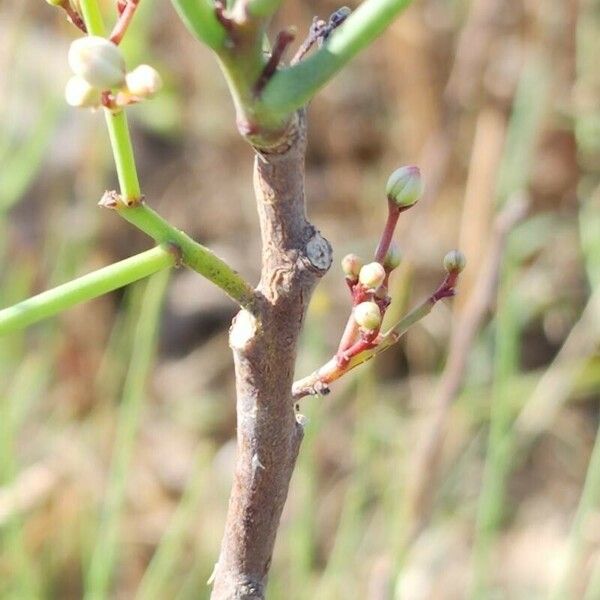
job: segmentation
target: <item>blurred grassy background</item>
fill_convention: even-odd
[[[299,376],[312,370],[334,351],[349,305],[338,260],[349,251],[369,256],[386,215],[382,189],[390,170],[402,163],[420,164],[428,187],[426,198],[403,218],[398,237],[407,260],[393,280],[396,316],[431,291],[439,280],[444,251],[459,246],[469,263],[457,299],[439,307],[392,351],[339,383],[327,399],[306,399],[301,407],[309,422],[278,539],[270,581],[271,599],[600,598],[600,209],[600,0],[419,0],[376,43],[320,93],[311,106],[307,183],[310,216],[333,244],[337,261],[311,303],[298,364]],[[236,307],[194,273],[181,270],[81,306],[27,331],[0,339],[0,598],[208,598],[207,582],[218,554],[234,458],[234,392],[227,329]],[[149,247],[148,239],[95,205],[105,188],[115,187],[115,176],[101,116],[68,109],[62,99],[68,45],[77,32],[42,1],[0,3],[0,305],[5,306],[69,278]],[[151,206],[225,257],[251,281],[257,281],[259,252],[251,182],[252,151],[239,140],[226,87],[211,54],[187,34],[167,0],[144,0],[125,44],[129,66],[148,61],[162,72],[166,89],[154,100],[129,111],[142,185]],[[327,16],[339,6],[329,1],[289,2],[277,19],[306,31],[313,15]],[[529,215],[519,224],[505,224],[526,203]]]

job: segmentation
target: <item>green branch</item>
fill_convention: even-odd
[[[95,298],[139,280],[174,265],[176,261],[175,254],[166,247],[158,246],[152,249],[108,266],[27,299],[13,306],[0,311],[0,336],[14,331],[56,314],[82,302]]]
[[[141,202],[142,198],[129,129],[124,111],[113,112],[105,108],[105,116],[119,181],[122,200],[114,207],[122,217],[149,235],[159,244],[172,244],[178,248],[181,262],[204,276],[226,292],[235,301],[248,310],[252,310],[255,296],[251,286],[222,260],[209,250],[170,224],[151,209]],[[209,33],[208,40],[203,37],[209,45],[216,43],[215,33],[220,32],[220,40],[224,40],[224,31],[216,19],[213,5],[206,0],[177,0],[176,5],[191,18],[197,26]],[[81,0],[82,11],[89,33],[104,36],[105,31],[97,0]]]
[[[208,0],[172,0],[175,9],[186,26],[193,34],[204,42],[208,46],[213,49],[222,47],[226,38],[226,33],[222,26],[217,20],[213,3]]]
[[[121,193],[127,203],[136,203],[141,197],[141,191],[137,173],[131,140],[128,128],[127,119],[124,111],[112,112],[109,110],[105,110],[105,116],[115,163]]]
[[[262,104],[265,111],[271,111],[275,114],[287,114],[307,104],[317,91],[322,87],[358,53],[382,33],[393,21],[397,14],[409,4],[411,0],[365,0],[331,36],[328,42],[312,56],[289,68],[278,71],[266,87],[262,96]]]
[[[180,253],[180,259],[183,264],[202,275],[223,290],[235,301],[243,307],[252,312],[255,298],[254,289],[235,271],[224,261],[207,248],[194,240],[184,232],[177,229],[144,203],[129,207],[122,205],[116,208],[117,212],[126,220],[151,237],[158,243],[167,243],[175,246]]]

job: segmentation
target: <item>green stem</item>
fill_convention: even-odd
[[[65,310],[77,304],[97,297],[134,282],[175,264],[175,255],[170,249],[160,246],[113,264],[78,278],[23,301],[13,306],[0,311],[0,336],[24,327]]]
[[[105,36],[105,28],[101,12],[97,0],[80,0],[80,6],[85,24],[89,35],[101,36]]]
[[[144,401],[146,384],[150,372],[157,339],[160,313],[169,277],[169,273],[163,273],[150,279],[145,287],[133,343],[132,353],[119,411],[116,435],[107,492],[101,516],[97,540],[92,557],[85,584],[85,600],[101,600],[110,597],[110,588],[115,567],[118,563],[121,546],[119,536],[127,483]]]
[[[250,285],[223,261],[212,252],[172,226],[155,212],[139,202],[142,197],[128,125],[124,111],[112,112],[105,109],[105,116],[118,176],[121,193],[124,203],[117,208],[118,213],[125,219],[149,235],[160,244],[169,243],[176,245],[181,253],[181,261],[217,285],[244,308],[251,310],[254,302],[254,293]],[[94,35],[104,35],[105,31],[97,0],[81,0],[82,12],[89,32]],[[202,26],[211,27],[205,21],[209,11],[212,19],[216,20],[214,14],[214,7],[209,7],[207,0],[181,1],[177,3],[181,10],[187,10]],[[217,22],[218,30],[224,35],[221,25]]]
[[[366,0],[356,10],[331,36],[328,42],[315,54],[290,68],[279,70],[267,85],[262,95],[262,104],[265,110],[277,114],[287,114],[305,105],[315,94],[324,85],[358,53],[383,32],[393,21],[397,14],[409,4],[411,0]]]
[[[141,197],[141,191],[137,173],[131,140],[129,133],[126,115],[124,111],[113,112],[105,108],[105,118],[108,130],[122,196],[127,204],[131,204],[137,202]]]
[[[226,38],[226,32],[216,18],[214,5],[208,0],[172,0],[174,7],[182,20],[189,30],[211,48],[216,49],[222,47]]]
[[[158,243],[169,243],[177,247],[181,254],[182,263],[204,276],[224,291],[235,301],[243,307],[252,312],[255,298],[254,290],[243,278],[226,263],[207,248],[195,241],[188,235],[174,227],[156,212],[144,204],[139,204],[131,207],[121,206],[117,208],[118,213],[125,219],[150,236]]]

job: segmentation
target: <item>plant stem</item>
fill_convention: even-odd
[[[131,140],[128,128],[127,119],[124,111],[113,112],[108,109],[104,109],[106,121],[117,172],[121,193],[125,202],[132,205],[141,199],[141,191],[137,173]]]
[[[23,301],[13,306],[0,311],[0,336],[56,314],[79,303],[92,299],[146,277],[163,269],[174,266],[176,258],[172,251],[162,246],[158,246],[152,249],[85,275]]]
[[[270,111],[274,114],[283,114],[290,113],[302,106],[306,105],[319,89],[324,85],[359,52],[383,32],[393,21],[395,16],[410,3],[410,0],[365,0],[331,36],[326,44],[312,56],[289,68],[278,71],[265,88],[262,98],[262,103],[265,111]]]
[[[118,176],[121,194],[125,203],[115,207],[118,213],[125,219],[149,235],[159,243],[172,243],[180,249],[182,262],[217,285],[244,308],[252,311],[255,297],[251,286],[223,261],[209,250],[170,224],[151,209],[141,203],[142,197],[128,125],[124,111],[113,112],[105,108],[105,116]],[[81,6],[88,31],[93,35],[104,35],[105,31],[97,0],[81,0]],[[206,6],[200,2],[192,4],[197,7]],[[183,5],[190,7],[190,3],[182,1]]]
[[[144,203],[129,207],[123,205],[116,208],[119,215],[151,237],[158,243],[169,243],[175,246],[181,253],[181,259],[182,263],[204,276],[224,291],[235,301],[243,307],[252,312],[254,308],[255,294],[251,286],[235,271],[226,263],[207,248],[195,241],[183,231],[177,229]]]
[[[292,396],[295,402],[308,395],[315,395],[326,391],[329,384],[340,378],[349,371],[373,358],[393,345],[416,323],[430,313],[433,307],[443,296],[437,294],[444,284],[437,291],[417,306],[377,340],[374,347],[363,350],[351,357],[347,364],[340,366],[337,356],[333,356],[330,360],[308,376],[294,382],[292,389]]]
[[[207,0],[172,0],[174,7],[182,20],[189,30],[211,48],[216,49],[223,46],[226,38],[225,30],[219,22],[216,17],[214,5]]]
[[[389,208],[388,215],[382,235],[375,252],[374,261],[383,265],[387,254],[389,250],[400,214],[400,211],[393,201],[388,200],[388,204]]]
[[[80,0],[80,6],[83,18],[89,35],[101,36],[105,36],[105,28],[101,12],[97,0]]]

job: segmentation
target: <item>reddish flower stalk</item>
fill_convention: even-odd
[[[382,265],[390,247],[401,210],[394,202],[388,199],[388,215],[386,223],[376,250],[374,260]]]
[[[122,9],[122,3],[117,3],[117,8],[120,13],[120,15],[109,37],[110,41],[117,45],[121,42],[131,22],[139,4],[140,0],[128,0]]]

